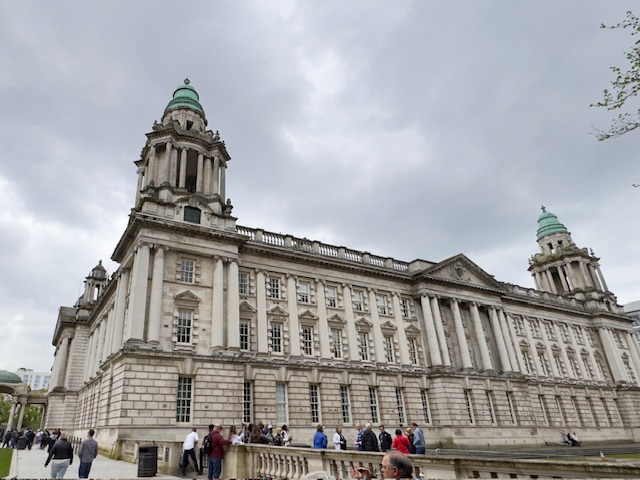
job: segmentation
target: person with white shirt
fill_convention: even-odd
[[[334,446],[336,450],[346,450],[346,440],[342,433],[342,428],[338,426],[337,428],[336,426],[335,432],[333,436],[333,440]]]
[[[193,427],[191,432],[187,435],[183,444],[183,454],[181,467],[183,476],[187,474],[185,472],[187,465],[188,467],[189,459],[191,457],[196,473],[199,472],[198,465],[195,452],[195,447],[199,439],[196,427]]]

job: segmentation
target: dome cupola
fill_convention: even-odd
[[[197,111],[204,116],[204,111],[199,101],[199,96],[195,89],[191,86],[188,78],[184,80],[184,84],[177,87],[173,94],[173,97],[165,109],[165,113],[171,110],[182,108],[186,108]]]
[[[539,240],[544,237],[556,233],[567,233],[568,231],[566,227],[562,223],[558,221],[557,217],[553,213],[547,212],[544,206],[542,206],[542,212],[538,218],[537,240]]]

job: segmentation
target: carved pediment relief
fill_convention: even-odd
[[[346,320],[345,322],[344,318],[337,314],[333,314],[335,315],[330,316],[327,320],[330,325],[337,326],[342,326],[346,325]]]
[[[413,325],[409,325],[406,329],[405,327],[406,336],[409,338],[414,338],[419,336],[420,334],[420,330],[416,327]]]
[[[258,310],[257,309],[253,307],[250,303],[245,300],[245,301],[240,302],[239,309],[242,312],[254,313]]]
[[[519,343],[520,347],[523,348],[527,349],[529,348],[529,344],[526,340],[522,339]]]
[[[319,317],[315,314],[309,310],[305,310],[298,315],[300,319],[304,319],[317,320]]]
[[[467,284],[494,289],[501,289],[500,285],[494,278],[465,256],[462,253],[441,262],[423,271],[422,275],[438,279]]]
[[[358,329],[365,330],[369,330],[372,328],[373,324],[363,317],[361,317],[355,321],[355,324]]]
[[[566,353],[570,353],[572,354],[576,353],[576,350],[571,346],[567,346],[566,350],[568,352]]]
[[[561,349],[559,348],[557,344],[552,344],[551,347],[551,349],[554,354],[559,353],[561,353]]]
[[[188,290],[177,294],[174,297],[174,303],[185,306],[194,307],[194,308],[198,306],[201,300],[200,298],[191,291]]]
[[[384,331],[390,332],[394,332],[398,329],[397,328],[394,324],[389,321],[387,321],[382,324],[381,325],[381,329]]]
[[[287,312],[279,306],[277,305],[267,311],[268,316],[288,316],[288,312]]]

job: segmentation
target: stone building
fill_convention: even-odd
[[[97,428],[99,444],[132,452],[137,444],[151,441],[164,446],[168,458],[192,425],[204,426],[215,420],[227,425],[255,421],[289,425],[296,441],[309,442],[319,423],[330,427],[368,422],[392,429],[415,421],[424,426],[428,444],[485,445],[531,444],[560,441],[559,429],[577,430],[583,438],[636,440],[640,419],[638,379],[640,356],[637,342],[633,341],[631,322],[608,289],[594,253],[577,246],[556,216],[543,210],[538,220],[538,251],[529,262],[536,290],[500,282],[462,254],[437,262],[418,260],[408,262],[256,228],[238,226],[225,191],[226,170],[232,163],[224,142],[210,129],[195,89],[186,81],[174,93],[159,123],[154,124],[136,164],[138,177],[135,203],[127,226],[111,257],[120,266],[110,278],[99,263],[85,279],[85,291],[73,307],[61,307],[53,338],[56,353],[48,397],[46,425],[82,434],[88,427]]]

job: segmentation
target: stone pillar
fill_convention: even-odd
[[[179,188],[186,188],[186,181],[187,159],[187,148],[180,148],[180,155],[179,184]]]
[[[599,265],[596,265],[595,268],[601,283],[604,289],[604,291],[609,291],[608,287],[605,281]]]
[[[492,327],[496,340],[498,348],[499,357],[501,362],[502,368],[504,372],[508,372],[512,371],[507,352],[506,345],[503,333],[499,323],[497,312],[495,307],[491,306],[489,310]],[[534,351],[534,356],[536,356]]]
[[[258,351],[261,353],[266,353],[269,351],[268,336],[268,322],[266,310],[267,309],[266,300],[266,291],[265,276],[263,270],[258,270],[256,273],[256,285],[257,307],[257,329]]]
[[[213,160],[209,157],[204,157],[204,179],[203,192],[205,196],[211,195],[212,191],[212,184],[213,168],[212,164]]]
[[[443,325],[441,314],[439,306],[439,298],[436,296],[431,297],[431,304],[435,327],[439,344],[442,357],[443,364],[446,366],[450,366],[451,362],[445,335]]]
[[[171,169],[173,153],[173,146],[171,142],[167,142],[166,146],[165,155],[164,167],[163,178],[163,183],[171,183]]]
[[[157,186],[158,179],[157,181],[157,177],[156,147],[155,145],[151,145],[149,149],[148,164],[147,173],[146,177],[147,177],[146,181],[147,187],[153,180],[153,184]]]
[[[96,328],[91,333],[88,342],[87,349],[87,360],[85,366],[84,377],[85,381],[87,381],[94,376],[95,372],[94,365],[96,356],[94,355],[96,342],[97,342],[98,332]]]
[[[196,193],[203,194],[203,186],[204,164],[204,157],[203,153],[199,152],[198,154],[197,167],[196,191]]]
[[[137,169],[137,176],[138,174],[135,196],[135,200],[134,205],[137,207],[139,203],[141,195],[141,191],[143,187],[144,181],[144,174],[143,176],[144,169],[145,168],[141,167]]]
[[[162,321],[162,304],[164,277],[164,266],[165,250],[169,248],[156,244],[154,254],[149,307],[149,326],[147,334],[147,342],[158,345],[160,342],[160,336]]]
[[[561,265],[557,266],[558,275],[560,278],[563,288],[565,292],[570,292],[571,290],[565,277],[564,272],[564,271]]]
[[[298,315],[297,302],[297,292],[296,277],[288,273],[287,278],[287,287],[289,319],[290,336],[289,334],[290,354],[293,356],[301,356],[300,337],[300,332],[301,332]]]
[[[349,358],[351,361],[355,361],[359,360],[358,341],[358,333],[356,328],[350,287],[347,285],[343,285],[343,294],[345,314],[345,320],[347,324],[348,350],[349,354]]]
[[[226,165],[223,161],[220,166],[220,173],[219,171],[220,179],[219,188],[221,200],[223,204],[225,203],[226,199],[225,184],[226,186],[225,179]]]
[[[7,425],[5,433],[11,431],[11,430],[13,426],[13,421],[17,404],[17,400],[13,400],[12,405],[11,403],[10,411],[7,423]]]
[[[596,288],[591,277],[588,271],[586,264],[583,262],[579,262],[579,267],[582,274],[582,279],[583,277],[585,285],[587,288],[590,287]]]
[[[19,432],[22,428],[26,405],[26,401],[23,401],[20,405],[20,409],[18,421],[17,425],[17,429]]]
[[[170,184],[173,188],[177,186],[177,174],[178,152],[178,148],[176,148],[171,151],[170,161],[169,163],[170,167],[169,178]]]
[[[431,366],[442,366],[442,359],[438,343],[437,335],[431,308],[429,297],[425,295],[421,295],[421,303],[425,325],[425,331],[427,338],[429,349],[430,360]]]
[[[122,268],[119,275],[116,292],[115,312],[113,334],[111,344],[111,353],[118,351],[122,346],[123,340],[126,305],[126,300],[130,271],[128,268]]]
[[[599,327],[598,330],[602,343],[606,353],[606,358],[613,376],[615,382],[622,382],[627,380],[625,372],[620,358],[620,354],[611,333],[607,327]]]
[[[102,356],[104,348],[105,338],[106,323],[104,318],[102,318],[99,325],[98,330],[98,339],[96,352],[95,357],[96,360],[95,365],[95,372],[99,371],[102,361]]]
[[[220,194],[219,185],[220,160],[219,154],[215,152],[213,159],[213,172],[212,170],[213,178],[213,183],[212,194]],[[222,198],[223,202],[224,204],[224,200]]]
[[[502,330],[505,341],[510,365],[512,371],[519,371],[517,356],[516,351],[514,345],[514,338],[510,329],[504,312],[501,308],[497,310],[500,325]]]
[[[591,264],[588,264],[587,267],[591,278],[594,285],[595,285],[596,289],[602,291],[603,289],[599,279],[596,271]]]
[[[127,319],[127,326],[125,334],[125,342],[129,340],[144,340],[144,333],[146,310],[150,253],[150,244],[140,243],[137,248],[134,261]]]
[[[404,365],[411,365],[411,360],[409,357],[409,349],[407,348],[408,342],[404,326],[404,322],[401,311],[400,302],[400,297],[397,293],[393,293],[392,298],[394,318],[397,328],[400,359],[400,363]],[[419,351],[415,353],[418,355]]]
[[[330,329],[328,324],[324,282],[320,279],[316,279],[316,293],[319,330],[320,346],[320,355],[322,359],[332,359],[331,350]]]
[[[479,347],[482,365],[482,369],[487,370],[494,370],[494,369],[489,352],[486,340],[486,335],[483,328],[479,312],[478,306],[476,302],[472,302],[470,308],[474,325],[474,329],[476,336],[476,340]]]
[[[633,332],[625,332],[625,341],[629,350],[632,361],[633,366],[635,370],[636,382],[638,384],[640,384],[640,356],[638,352],[638,343]]]
[[[240,350],[240,320],[239,301],[240,297],[239,290],[239,277],[238,260],[230,258],[228,266],[227,295],[227,331],[228,335],[227,344],[227,348]]]
[[[458,300],[453,297],[450,301],[451,308],[453,312],[454,319],[457,338],[461,353],[462,367],[466,369],[470,369],[473,367],[471,359],[468,345],[459,307]]]
[[[550,270],[545,270],[545,275],[546,273],[548,283],[550,287],[551,292],[557,295],[558,293],[556,288],[555,283],[553,280],[552,274]]]
[[[106,321],[105,338],[101,361],[104,363],[111,353],[111,343],[113,334],[114,320],[114,311],[112,307],[108,313],[105,320]]]
[[[371,321],[373,325],[372,329],[375,352],[375,358],[377,363],[386,363],[384,343],[383,334],[381,329],[379,313],[377,307],[377,297],[376,290],[372,288],[369,288],[369,305],[371,317]]]
[[[52,388],[61,387],[64,385],[68,355],[70,339],[66,334],[62,338],[54,359],[54,364],[52,374],[50,380],[51,390]]]
[[[533,276],[535,287],[536,290],[542,290],[540,282],[539,273],[537,272],[535,272]]]
[[[222,257],[214,257],[213,287],[212,298],[212,316],[211,339],[211,350],[220,350],[224,348],[224,265]]]
[[[567,283],[567,287],[569,292],[575,288],[573,281],[570,277],[570,273],[566,267],[567,266],[561,265],[558,268],[560,269],[562,273],[561,277],[564,278],[565,282]]]

